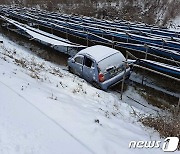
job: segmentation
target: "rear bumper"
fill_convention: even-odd
[[[101,89],[106,90],[110,87],[111,87],[117,84],[123,80],[124,72],[125,71],[121,72],[121,73],[106,81],[104,81],[104,82],[99,84],[101,88]],[[130,69],[129,67],[126,71],[126,76],[125,74],[126,78],[129,78],[130,74]]]

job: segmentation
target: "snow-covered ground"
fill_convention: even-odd
[[[137,122],[137,117],[132,113],[136,112],[145,113],[146,111],[139,108],[135,108],[131,102],[132,107],[126,103],[119,100],[118,96],[114,93],[101,91],[91,86],[85,81],[63,69],[63,67],[46,61],[38,57],[25,48],[20,46],[0,35],[0,40],[5,41],[0,47],[0,154],[22,154],[26,153],[31,154],[76,154],[86,154],[90,153],[103,154],[136,153],[140,154],[151,153],[163,153],[162,149],[129,149],[128,147],[130,140],[142,140],[146,141],[153,140],[161,140],[158,134],[151,129],[143,127],[141,123]],[[133,96],[133,89],[131,89],[131,96]]]
[[[180,32],[180,16],[178,16],[169,24],[168,28],[169,26],[169,29],[175,31]]]

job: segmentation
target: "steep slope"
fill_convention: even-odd
[[[133,115],[134,111],[144,113],[144,112],[131,107],[119,100],[116,95],[98,90],[94,88],[83,80],[78,77],[71,74],[61,67],[46,61],[37,57],[24,47],[17,45],[3,36],[0,36],[0,40],[4,40],[4,44],[0,48],[0,87],[1,91],[0,96],[0,150],[2,154],[13,153],[31,153],[35,154],[64,153],[95,153],[99,154],[110,153],[136,153],[141,154],[148,153],[163,153],[161,149],[129,149],[128,147],[130,140],[160,140],[157,133],[153,133],[153,131],[142,126]]]

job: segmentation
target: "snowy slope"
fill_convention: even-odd
[[[128,147],[130,140],[160,140],[157,133],[152,130],[143,127],[134,116],[132,108],[125,103],[121,102],[117,96],[111,93],[104,92],[96,89],[78,77],[62,69],[63,68],[39,58],[34,55],[28,50],[21,46],[17,45],[6,38],[0,35],[0,40],[4,40],[4,45],[1,45],[0,50],[0,136],[0,154],[19,154],[23,153],[38,154],[64,154],[69,153],[86,154],[90,153],[103,154],[136,153],[140,154],[149,153],[163,153],[162,149],[129,149]],[[135,108],[133,108],[138,112],[143,112]]]
[[[180,32],[180,16],[178,16],[168,25],[170,30],[174,30],[175,31]]]
[[[49,117],[44,113],[34,106],[27,100],[21,96],[12,89],[3,84],[0,84],[1,94],[1,105],[0,112],[1,120],[0,131],[1,141],[0,145],[1,145],[0,149],[1,153],[55,153],[59,153],[60,150],[63,153],[78,153],[76,154],[85,153],[92,153],[90,150],[74,137],[63,129],[59,124],[55,122]],[[7,97],[7,94],[10,94],[10,97]],[[71,146],[71,149],[66,147]]]

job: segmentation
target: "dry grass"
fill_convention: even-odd
[[[39,81],[40,78],[38,74],[37,73],[33,73],[33,72],[29,74],[30,76],[31,77],[35,79],[38,79]]]
[[[25,68],[27,67],[26,62],[26,60],[24,59],[18,59],[14,58],[15,61],[17,65],[22,67]]]
[[[37,6],[43,9],[46,9],[50,11],[59,11],[63,13],[72,14],[76,14],[97,17],[97,18],[112,19],[125,19],[131,21],[137,21],[146,23],[150,24],[154,24],[162,26],[166,25],[169,21],[173,19],[179,15],[179,11],[180,1],[178,0],[170,0],[172,1],[164,0],[142,0],[138,2],[137,0],[120,0],[122,1],[114,0],[107,0],[109,1],[101,0],[62,0],[28,0],[30,1],[24,0],[16,0],[15,3],[20,5],[21,6],[26,6],[30,7],[33,6]],[[12,1],[8,0],[1,0],[0,4],[12,4]]]
[[[167,113],[163,115],[153,116],[152,115],[146,116],[141,116],[140,121],[144,126],[152,128],[157,131],[160,135],[160,137],[164,138],[169,137],[176,137],[180,138],[180,111],[179,113],[175,112],[167,114]],[[179,143],[178,148],[180,151],[180,145]]]
[[[50,73],[57,76],[62,77],[63,77],[63,73],[58,69],[57,68],[53,68],[48,72]]]

